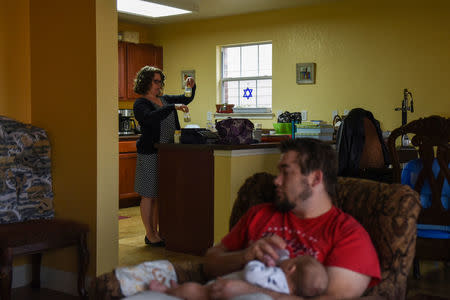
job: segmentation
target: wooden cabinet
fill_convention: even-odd
[[[126,43],[120,42],[119,41],[118,48],[118,56],[119,64],[118,62],[119,72],[119,100],[124,100],[127,98],[126,87],[127,89],[126,82]]]
[[[122,141],[119,141],[119,207],[121,208],[139,205],[140,200],[140,196],[134,190],[135,175],[137,155],[136,150],[136,140],[126,140]]]
[[[203,256],[206,250],[213,245],[214,235],[214,160],[213,149],[209,147],[204,148],[195,146],[191,149],[181,148],[159,150],[159,203],[160,207],[159,216],[159,227],[161,236],[166,239],[166,250]]]
[[[159,159],[158,171],[159,175],[158,186],[159,200],[159,225],[160,233],[166,242],[166,250],[203,256],[205,251],[229,232],[228,226],[233,204],[240,188],[239,183],[244,183],[247,177],[259,172],[275,173],[280,154],[278,149],[279,143],[261,143],[252,145],[186,144],[157,144]],[[235,168],[243,163],[245,164],[245,168]]]
[[[150,44],[138,44],[122,42],[119,42],[118,48],[119,64],[119,100],[134,100],[140,96],[133,92],[134,80],[138,71],[145,65],[154,66],[162,69],[163,65],[163,58],[162,47],[155,46]]]

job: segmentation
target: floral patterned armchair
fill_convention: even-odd
[[[363,179],[339,177],[336,192],[335,205],[356,218],[364,227],[371,237],[378,254],[381,266],[382,278],[380,283],[366,291],[363,299],[382,299],[397,300],[406,299],[407,277],[413,261],[416,239],[416,223],[420,210],[420,206],[418,194],[407,186],[396,184],[387,184]],[[230,226],[252,206],[259,203],[268,201],[272,194],[273,185],[269,184],[273,179],[273,175],[265,173],[258,173],[247,179],[241,188],[236,199],[230,219]],[[100,276],[93,282],[90,295],[92,299],[119,299],[123,296],[121,292],[119,283],[115,277],[114,271]],[[206,279],[202,271],[202,264],[187,262],[175,266],[179,282],[194,281],[204,283]]]

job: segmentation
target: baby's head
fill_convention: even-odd
[[[292,294],[304,297],[310,297],[322,295],[327,290],[328,284],[328,275],[326,270],[323,265],[311,256],[297,256],[299,257],[284,260],[278,265],[282,269],[286,276],[289,288]]]

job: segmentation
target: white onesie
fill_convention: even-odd
[[[234,272],[223,277],[225,278],[232,279],[239,279],[247,281],[249,283],[281,293],[289,294],[290,292],[285,274],[280,267],[270,267],[259,261],[255,260],[249,262],[248,262],[242,271]],[[282,249],[276,249],[278,256],[279,254],[279,259],[277,263],[289,258],[289,251]]]

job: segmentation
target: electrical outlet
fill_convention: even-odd
[[[282,110],[278,110],[276,114],[276,115],[278,121],[278,117],[284,112]]]
[[[333,110],[332,113],[332,120],[334,120],[335,116],[338,115],[338,111],[337,110]]]
[[[207,121],[212,121],[212,112],[208,111],[207,114]]]
[[[307,111],[306,110],[302,110],[301,113],[301,115],[302,121],[306,121],[308,119],[307,116]]]

